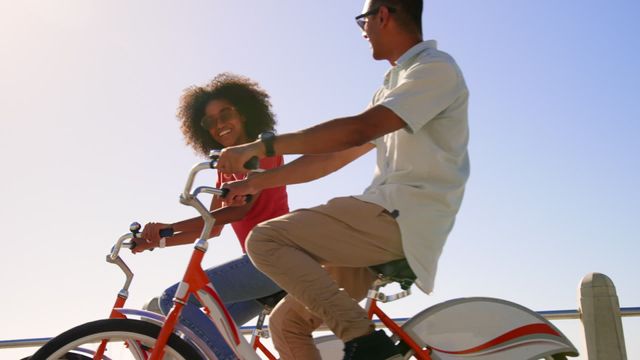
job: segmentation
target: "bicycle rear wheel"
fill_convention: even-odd
[[[159,326],[141,320],[125,319],[105,319],[91,322],[73,328],[57,336],[48,342],[32,356],[30,360],[49,360],[68,359],[69,354],[75,354],[84,355],[92,359],[96,350],[104,339],[108,340],[106,350],[102,359],[133,359],[137,360],[146,359],[155,343],[160,330]],[[201,355],[189,344],[173,333],[169,339],[165,348],[165,359],[178,360],[202,359]]]

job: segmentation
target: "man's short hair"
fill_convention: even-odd
[[[423,0],[372,0],[371,5],[372,9],[379,6],[385,6],[397,9],[395,15],[399,24],[408,31],[415,31],[422,36],[422,24]]]

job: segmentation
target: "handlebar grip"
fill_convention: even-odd
[[[174,229],[172,228],[167,228],[165,229],[160,229],[159,232],[160,237],[163,238],[170,237],[174,235]]]
[[[259,168],[259,160],[257,156],[254,156],[246,162],[243,165],[245,169],[254,170]]]

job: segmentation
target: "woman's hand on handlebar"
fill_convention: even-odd
[[[158,223],[147,223],[144,227],[139,237],[132,239],[135,244],[135,246],[131,248],[132,253],[137,253],[142,252],[146,250],[151,250],[159,246],[159,243],[161,238],[160,231],[164,229],[172,228],[170,224]]]
[[[140,237],[149,241],[154,242],[157,244],[162,236],[160,234],[160,230],[172,228],[171,224],[160,223],[150,222],[145,225],[141,233]]]
[[[157,247],[159,246],[159,241],[152,242],[144,238],[135,238],[131,240],[135,245],[135,246],[131,248],[131,252],[135,254],[138,253],[142,252],[146,250],[152,250]]]

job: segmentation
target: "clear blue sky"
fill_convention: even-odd
[[[123,278],[103,257],[132,221],[174,221],[196,214],[177,200],[190,166],[199,159],[183,143],[174,112],[183,88],[206,82],[222,70],[254,77],[271,94],[281,133],[296,130],[336,117],[361,112],[380,83],[389,64],[374,61],[352,18],[363,9],[360,1],[329,0],[313,2],[287,1],[28,1],[0,1],[0,165],[0,221],[4,234],[0,265],[3,282],[0,339],[51,336],[74,325],[106,316]],[[416,295],[390,310],[393,316],[408,316],[439,301],[462,296],[493,296],[515,301],[536,310],[576,309],[578,284],[585,274],[595,271],[609,275],[616,285],[622,306],[640,306],[638,225],[640,196],[638,84],[640,80],[639,2],[632,1],[576,1],[441,0],[425,2],[424,37],[438,39],[440,48],[454,55],[465,74],[471,93],[470,113],[472,173],[461,212],[442,257],[434,296]],[[190,246],[127,257],[135,273],[129,306],[138,307],[181,276],[190,251]],[[340,172],[318,182],[289,187],[292,208],[312,206],[340,194],[360,193],[373,174],[374,159],[369,155]],[[205,263],[213,264],[240,254],[240,248],[229,230],[213,242]],[[637,317],[624,320],[629,358],[640,358],[640,322]],[[556,322],[579,347],[583,346],[577,320]]]

